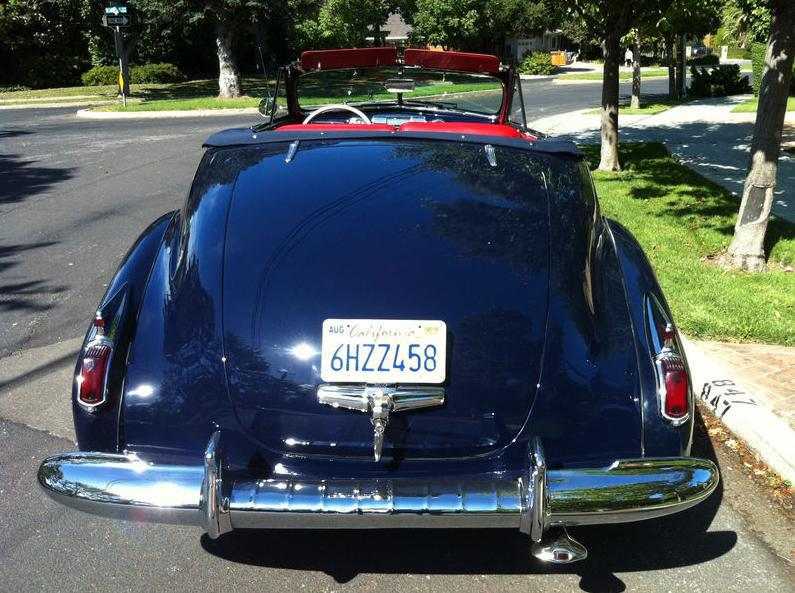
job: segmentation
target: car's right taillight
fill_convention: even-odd
[[[80,364],[76,375],[77,399],[80,404],[89,407],[95,407],[105,402],[107,398],[107,378],[113,350],[112,343],[104,334],[104,327],[101,317],[98,315],[94,325],[95,329],[94,335],[86,345],[80,359]]]
[[[663,416],[672,421],[683,421],[689,415],[689,382],[686,369],[683,360],[677,355],[669,352],[660,354],[657,360],[659,376],[659,395],[661,399],[661,409]]]
[[[689,419],[691,404],[691,391],[687,368],[676,331],[673,325],[657,299],[648,294],[646,307],[648,335],[657,377],[657,392],[661,415],[676,427]]]

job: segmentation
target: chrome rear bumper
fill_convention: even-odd
[[[209,442],[203,466],[153,465],[133,455],[75,452],[48,458],[41,464],[37,478],[47,493],[60,503],[93,514],[142,521],[202,525],[212,538],[236,528],[413,528],[432,527],[519,528],[537,542],[549,527],[628,522],[662,516],[689,508],[708,497],[718,485],[718,470],[711,461],[693,458],[654,458],[618,461],[605,468],[547,471],[538,440],[528,456],[528,466],[523,475],[464,476],[453,479],[333,480],[308,481],[286,477],[255,480],[231,480],[223,478],[218,433]]]

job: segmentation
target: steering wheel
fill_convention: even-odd
[[[372,122],[365,113],[358,109],[349,105],[343,104],[331,104],[318,108],[307,115],[303,122],[304,125],[308,124],[318,115],[331,111],[348,111],[354,114],[362,120],[366,124],[372,124]]]

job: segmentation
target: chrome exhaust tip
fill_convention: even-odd
[[[557,564],[568,564],[586,559],[588,555],[587,549],[579,542],[570,536],[565,528],[556,529],[552,528],[549,532],[545,533],[543,540],[539,542],[533,542],[531,548],[531,554],[541,561]]]

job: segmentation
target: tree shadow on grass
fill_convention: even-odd
[[[671,166],[676,160],[661,142],[625,142],[620,144],[620,159],[622,163],[622,172],[604,180],[607,183],[632,183],[629,192],[630,197],[637,200],[665,200],[663,208],[649,209],[657,215],[670,216],[685,222],[691,219],[699,228],[714,230],[728,237],[733,235],[734,225],[739,208],[739,200],[723,187],[686,166]],[[775,215],[770,218],[765,244],[767,256],[778,241],[795,239],[795,225]],[[585,143],[579,147],[589,160],[593,169],[599,161],[599,145]]]
[[[208,98],[217,97],[219,93],[218,79],[209,79],[207,80],[194,80],[155,87],[134,89],[134,96],[140,97],[148,101],[199,98],[204,97]],[[268,88],[274,83],[264,78],[247,78],[242,79],[242,91],[245,96],[264,97]]]
[[[578,575],[580,587],[583,591],[620,592],[627,588],[615,573],[668,569],[691,566],[712,560],[725,554],[735,546],[738,537],[734,531],[707,531],[722,501],[723,488],[720,484],[715,493],[699,505],[677,515],[631,524],[584,527],[574,530],[574,535],[590,550],[586,561],[570,565],[542,564],[530,556],[529,539],[515,530],[436,530],[316,531],[233,531],[215,542],[204,535],[201,544],[207,552],[230,561],[254,566],[324,572],[340,583],[346,583],[365,573],[446,575],[451,574],[484,575],[528,575],[553,573]],[[701,417],[697,412],[693,451],[693,455],[717,461]]]

